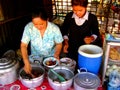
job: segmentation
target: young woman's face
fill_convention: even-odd
[[[40,19],[42,18],[37,17],[35,18],[33,18],[32,21],[35,27],[40,30],[45,30],[47,26],[47,21],[45,20]]]
[[[81,18],[85,15],[86,11],[86,8],[82,6],[78,6],[80,5],[76,6],[71,7],[73,8],[73,12],[80,18]]]

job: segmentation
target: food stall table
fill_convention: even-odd
[[[47,78],[45,78],[42,84],[34,89],[30,89],[26,87],[18,80],[15,81],[15,82],[8,85],[4,85],[6,86],[4,87],[5,89],[3,90],[15,90],[17,89],[11,89],[11,87],[15,85],[19,85],[20,87],[20,89],[18,90],[53,90],[50,86],[48,82]],[[100,86],[98,89],[99,90],[106,90],[104,88]],[[74,90],[74,88],[72,87],[67,90]],[[0,90],[2,90],[4,89],[1,89]]]

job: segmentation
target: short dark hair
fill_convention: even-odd
[[[88,0],[71,0],[71,2],[72,6],[76,6],[79,5],[80,6],[87,7],[88,3]]]
[[[48,18],[46,11],[42,8],[38,8],[40,9],[34,9],[32,12],[32,19],[38,17],[39,17],[44,20],[47,20]]]

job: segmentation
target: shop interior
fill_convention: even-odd
[[[42,8],[41,7],[45,9],[49,17],[49,21],[53,22],[61,28],[61,26],[65,18],[66,14],[72,11],[71,2],[71,0],[0,0],[0,57],[1,57],[0,61],[0,86],[1,90],[3,90],[3,88],[9,88],[4,90],[53,90],[53,89],[49,83],[53,83],[52,82],[48,82],[48,78],[44,76],[44,81],[38,81],[40,82],[38,86],[34,88],[30,88],[23,84],[20,79],[19,74],[15,79],[13,75],[14,80],[9,81],[8,79],[4,78],[6,76],[10,74],[18,73],[16,69],[13,68],[13,73],[6,74],[3,76],[1,76],[3,74],[7,71],[2,63],[2,60],[3,56],[9,56],[9,55],[6,54],[6,52],[10,54],[10,56],[14,56],[15,56],[16,60],[20,61],[21,67],[23,66],[23,63],[21,63],[22,58],[20,52],[20,45],[21,39],[25,25],[29,22],[31,21],[31,13],[32,9],[38,8]],[[94,90],[120,90],[120,0],[88,0],[88,5],[87,10],[93,14],[95,14],[97,17],[99,25],[99,29],[102,41],[102,47],[103,53],[102,60],[98,76],[100,80],[100,84],[98,88],[96,89],[91,89]],[[75,90],[73,84],[68,88],[67,90]],[[12,60],[12,63],[16,65],[15,66],[16,68],[18,63],[14,61],[14,63]],[[82,89],[86,90],[85,87],[77,86]],[[11,61],[5,59],[6,62],[7,60],[9,64]],[[27,84],[34,84],[33,80],[32,82]],[[18,89],[13,89],[12,85],[13,86],[17,88]],[[7,84],[5,84],[1,82],[5,82]],[[7,81],[7,79],[8,80],[8,84]],[[44,74],[44,69],[43,72]]]

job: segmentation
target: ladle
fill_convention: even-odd
[[[34,78],[36,77],[34,74],[30,73],[31,77]]]

